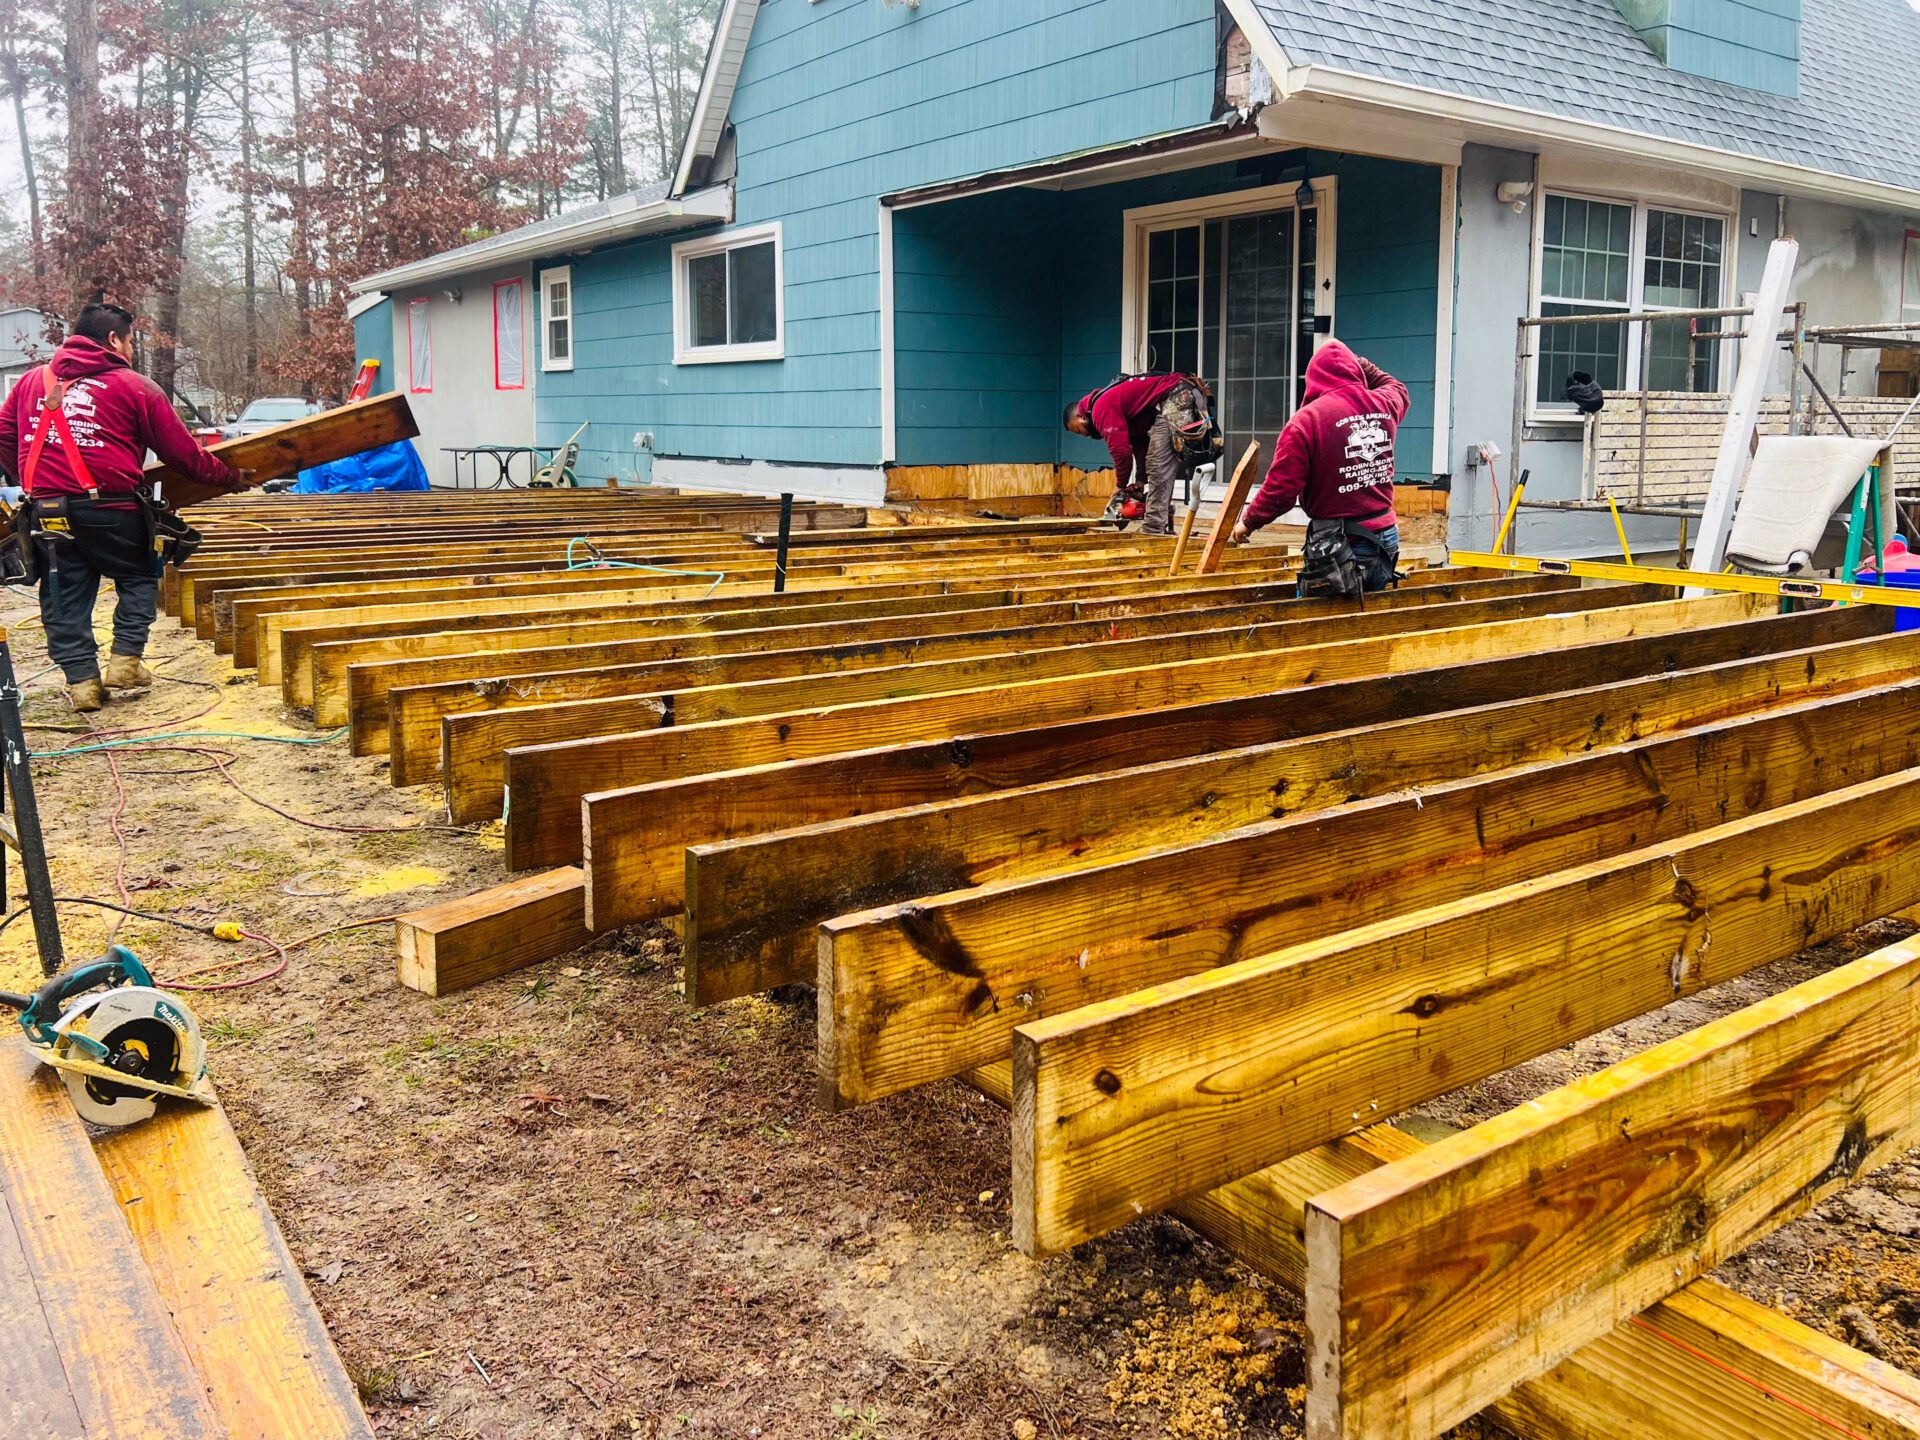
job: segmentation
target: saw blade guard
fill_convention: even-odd
[[[87,995],[62,1015],[47,1059],[59,1069],[78,1113],[91,1124],[123,1127],[150,1118],[157,1106],[153,1084],[190,1089],[202,1079],[205,1069],[205,1046],[195,1017],[175,998],[151,986],[129,985]],[[117,1072],[115,1079],[63,1067],[63,1061],[79,1060]]]

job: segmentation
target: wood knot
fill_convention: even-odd
[[[1117,1094],[1121,1088],[1121,1079],[1109,1069],[1103,1068],[1094,1077],[1094,1086],[1104,1094],[1110,1096]]]

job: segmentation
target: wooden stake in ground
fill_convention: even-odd
[[[1258,442],[1251,442],[1237,465],[1199,562],[1197,573],[1204,575],[1217,569],[1227,548],[1228,539],[1257,477],[1260,448]]]

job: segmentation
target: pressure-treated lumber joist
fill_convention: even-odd
[[[507,772],[512,798],[508,827],[508,864],[512,868],[574,862],[581,856],[579,806],[584,794],[613,787],[840,752],[858,746],[955,737],[996,727],[1013,728],[1283,689],[1321,680],[1440,667],[1527,650],[1549,650],[1590,641],[1687,629],[1755,613],[1748,596],[1690,602],[1671,601],[1241,654],[889,701],[877,701],[508,751]]]
[[[387,662],[394,668],[360,665],[348,670],[348,703],[357,745],[377,754],[374,726],[384,730],[395,785],[421,783],[439,773],[441,719],[478,710],[604,698],[636,692],[635,681],[650,660],[615,660],[601,642],[539,670],[522,672],[517,651],[510,675],[495,674],[496,658],[484,653],[446,654],[423,663]],[[1217,615],[1221,609],[1287,599],[1294,587],[1289,583],[1243,586],[1217,591],[1149,595],[1101,602],[1065,601],[991,608],[963,608],[852,619],[697,634],[683,621],[673,622],[650,638],[668,642],[652,660],[792,649],[862,640],[871,645],[902,643],[919,636],[946,636],[1013,627],[1105,623],[1117,634],[1133,632],[1135,617],[1155,617],[1175,611]],[[1407,592],[1440,600],[1477,590],[1484,581],[1461,587],[1433,586]],[[648,622],[624,622],[620,645],[648,639]],[[324,688],[327,679],[315,663],[316,689]]]
[[[449,994],[579,947],[592,938],[583,922],[583,877],[576,867],[517,879],[475,894],[400,916],[396,922],[398,977],[402,984],[430,995]]]
[[[1321,1440],[1424,1440],[1497,1399],[1637,1311],[1663,1298],[1920,1141],[1920,945],[1901,943],[1723,1017],[1308,1202],[1309,1433]]]
[[[1920,1380],[1702,1277],[1641,1315],[1634,1315],[1492,1404],[1489,1411],[1509,1432],[1531,1440],[1807,1440],[1810,1417],[1872,1440],[1911,1440],[1920,1435]],[[1306,1284],[1305,1210],[1312,1197],[1426,1149],[1426,1143],[1404,1130],[1379,1123],[1182,1203],[1173,1211],[1184,1223],[1240,1260],[1300,1294]],[[1000,1062],[971,1072],[965,1081],[1003,1107],[1011,1104],[1011,1066]]]
[[[22,1037],[8,1037],[0,1046],[0,1280],[0,1434],[58,1440],[160,1435],[176,1440],[226,1440],[226,1432],[206,1402],[204,1389],[96,1159],[86,1131],[57,1076],[39,1063]]]
[[[1920,680],[1816,700],[1567,759],[1555,759],[1236,830],[1210,841],[1151,852],[1105,865],[840,916],[821,927],[818,951],[821,1098],[832,1107],[861,1103],[954,1074],[1005,1055],[1015,1026],[1157,985],[1647,846],[1920,765]],[[1394,764],[1394,742],[1364,731],[1346,738],[1360,768],[1378,773]],[[1325,786],[1342,745],[1304,742],[1303,789]],[[1463,751],[1478,748],[1482,729],[1463,716],[1454,738]]]
[[[1126,628],[1141,632],[1128,638],[1099,638],[1114,627],[1096,625],[1069,644],[1060,635],[1024,645],[988,641],[989,649],[971,654],[962,642],[953,658],[941,658],[946,645],[930,644],[935,657],[865,666],[861,646],[846,656],[829,646],[822,671],[781,674],[789,660],[696,660],[662,665],[663,684],[625,697],[453,715],[443,722],[442,780],[456,824],[500,813],[506,773],[500,757],[512,747],[765,715],[784,715],[863,703],[901,703],[909,697],[975,694],[1056,679],[1262,652],[1278,657],[1322,645],[1362,643],[1362,637],[1447,633],[1466,627],[1629,608],[1637,593],[1595,589],[1369,611],[1355,614],[1217,625],[1205,614],[1143,619]],[[774,666],[775,675],[754,678],[759,664]],[[718,672],[713,683],[699,683],[709,667]],[[695,682],[684,687],[672,682],[677,672]],[[736,681],[727,677],[736,668],[747,673]]]
[[[1920,771],[1905,771],[1676,840],[1366,926],[1019,1027],[1015,1041],[1014,1234],[1029,1253],[1051,1253],[1336,1136],[1373,1114],[1393,1114],[1916,902],[1920,885]]]
[[[372,1432],[349,1379],[222,1108],[163,1104],[160,1113],[139,1125],[109,1132],[94,1146],[102,1168],[217,1415],[232,1440],[371,1440]]]
[[[300,470],[410,438],[419,433],[405,396],[396,392],[352,402],[257,433],[213,445],[211,452],[239,471],[250,472],[251,484],[293,474]],[[161,463],[147,468],[144,479],[161,487],[166,502],[175,507],[197,504],[221,493]]]
[[[876,876],[923,865],[955,875],[973,841],[964,815],[1004,799],[1010,808],[1023,802],[1010,792],[1137,767],[1142,756],[1193,757],[1347,728],[1580,689],[1630,677],[1655,675],[1887,634],[1893,621],[1859,607],[1734,621],[1690,631],[1578,645],[1390,676],[1379,676],[1093,719],[957,737],[628,787],[587,796],[583,805],[591,923],[598,930],[675,913],[685,907],[685,846],[920,806],[922,816],[960,815],[953,833],[936,824],[902,836],[893,871],[882,846]],[[1631,738],[1631,712],[1603,715],[1599,734]],[[1005,831],[1017,837],[1027,822],[1012,808]],[[1825,662],[1810,654],[1801,661],[1817,674]],[[1209,791],[1200,789],[1192,802],[1204,809]]]
[[[1260,444],[1255,442],[1250,444],[1236,465],[1200,556],[1197,567],[1200,574],[1211,573],[1221,565],[1225,557],[1231,533],[1259,477]]]
[[[1826,696],[1912,673],[1920,661],[1920,639],[1858,641],[1809,656],[1767,657],[1353,730],[1147,765],[1011,792],[881,812],[686,847],[686,993],[698,1005],[815,978],[822,946],[814,927],[836,916],[931,894],[1112,865],[1163,847],[1195,844],[1238,829],[1416,784],[1431,784],[1696,725],[1790,700]],[[1131,872],[1105,871],[1125,894],[1148,882]]]

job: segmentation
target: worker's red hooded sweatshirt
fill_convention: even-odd
[[[66,383],[64,412],[92,484],[102,494],[131,494],[140,482],[148,451],[191,477],[214,486],[227,486],[237,478],[231,469],[196,443],[157,385],[131,368],[125,360],[93,339],[75,336],[62,343],[50,363],[55,377]],[[0,467],[16,484],[25,484],[24,467],[39,417],[47,367],[37,367],[19,380],[0,408]],[[44,443],[31,488],[36,493],[83,493],[88,488],[74,472],[55,429]]]
[[[1115,468],[1116,488],[1126,487],[1138,469],[1144,481],[1144,451],[1161,402],[1189,378],[1183,374],[1146,374],[1123,379],[1100,391],[1090,392],[1078,402],[1078,408],[1088,416],[1098,434],[1106,443]]]
[[[1316,351],[1308,365],[1305,402],[1281,431],[1266,479],[1245,513],[1244,522],[1250,531],[1272,522],[1298,503],[1312,519],[1350,518],[1375,531],[1397,524],[1393,500],[1394,438],[1410,404],[1407,387],[1337,341],[1329,340]]]

